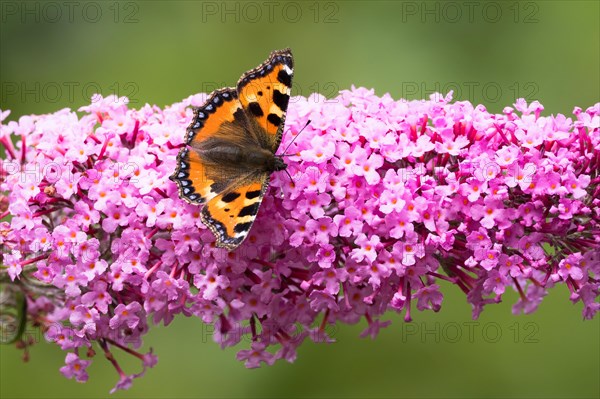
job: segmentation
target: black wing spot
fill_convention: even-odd
[[[289,95],[282,93],[278,90],[273,91],[273,99],[275,104],[284,112],[287,108],[289,99]]]
[[[263,93],[262,91],[258,91],[257,93],[260,97],[261,95],[262,97]]]
[[[234,113],[234,119],[235,121],[243,126],[245,126],[245,117],[244,112],[242,108],[238,108]]]
[[[280,70],[277,77],[278,81],[285,85],[289,87],[291,87],[291,77],[284,69]]]
[[[245,195],[247,199],[253,199],[259,197],[261,193],[261,190],[257,190],[253,191],[249,191],[245,193],[247,194]]]
[[[259,204],[258,202],[251,205],[246,206],[239,211],[238,217],[250,216],[254,216],[258,212]]]
[[[226,212],[229,212],[230,210],[230,208],[224,208],[225,213]]]
[[[263,111],[258,102],[250,102],[248,105],[248,107],[251,113],[254,115],[258,117],[260,117],[264,115]]]
[[[243,223],[237,224],[234,228],[234,232],[239,233],[250,231],[249,230],[252,224],[252,222],[245,222],[247,223]]]
[[[278,126],[280,125],[282,121],[280,117],[277,115],[272,113],[268,115],[267,120],[271,123],[276,126]]]
[[[233,201],[239,197],[240,195],[240,194],[235,192],[232,192],[225,194],[222,199],[223,202],[229,203]]]

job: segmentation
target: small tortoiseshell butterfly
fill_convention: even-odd
[[[275,155],[281,141],[290,94],[293,71],[293,60],[290,48],[273,52],[263,64],[245,73],[237,83],[237,87],[219,89],[210,94],[204,105],[196,109],[193,120],[187,130],[184,147],[180,151],[177,158],[177,167],[170,179],[177,183],[180,197],[190,203],[204,205],[201,214],[202,221],[216,235],[216,245],[232,251],[244,241],[254,221],[268,185],[271,172],[284,170],[287,166],[280,156]]]

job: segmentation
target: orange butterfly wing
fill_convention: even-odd
[[[268,174],[260,176],[254,176],[244,181],[240,181],[240,184],[215,197],[204,206],[201,213],[201,217],[204,224],[208,226],[216,237],[218,246],[233,250],[243,242],[247,235],[255,219],[267,186]]]
[[[293,73],[293,59],[290,48],[272,52],[268,60],[258,67],[244,74],[238,82],[237,87],[239,99],[247,114],[254,119],[264,132],[269,147],[274,154],[279,147],[285,122],[285,118],[290,96]]]
[[[193,120],[187,130],[186,147],[179,152],[177,168],[170,178],[178,184],[180,197],[191,203],[204,204],[201,214],[203,223],[209,227],[216,237],[218,246],[233,250],[245,239],[254,221],[268,184],[269,173],[264,170],[239,165],[237,161],[259,153],[266,162],[274,157],[280,143],[290,94],[293,63],[290,49],[273,52],[265,63],[243,75],[236,88],[225,88],[212,93],[204,105],[196,110]]]
[[[225,177],[223,166],[216,163],[207,163],[195,149],[199,148],[205,140],[220,135],[224,123],[234,123],[235,119],[234,115],[236,111],[241,110],[241,105],[237,98],[237,91],[232,88],[225,88],[213,92],[208,98],[204,105],[195,110],[194,118],[188,128],[185,141],[187,145],[178,155],[177,169],[170,178],[178,184],[180,197],[191,203],[200,204],[205,204],[220,192],[219,185],[223,186]]]

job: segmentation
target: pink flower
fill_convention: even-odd
[[[308,162],[313,162],[317,164],[325,162],[331,159],[334,154],[335,150],[335,144],[332,142],[325,139],[324,136],[314,136],[311,141],[309,149],[301,151],[302,158]]]
[[[371,154],[368,158],[359,158],[360,165],[356,165],[353,169],[353,172],[358,176],[364,176],[368,184],[373,185],[379,182],[380,176],[378,170],[383,164],[383,158],[379,155],[375,154]]]
[[[134,376],[128,375],[123,374],[115,386],[110,391],[111,395],[119,390],[128,390],[132,385]]]
[[[585,196],[588,192],[584,189],[589,185],[591,179],[589,175],[582,175],[577,177],[571,172],[568,177],[564,180],[564,184],[568,192],[572,194],[574,199],[579,199]]]
[[[417,306],[418,310],[431,309],[437,312],[440,310],[443,296],[438,285],[432,284],[421,288],[415,293],[415,297],[418,301]]]
[[[489,294],[493,292],[497,295],[501,295],[504,293],[507,282],[506,277],[496,270],[492,270],[488,275],[487,279],[485,280],[483,285],[484,289],[484,293]]]
[[[8,269],[8,273],[12,281],[18,278],[22,271],[22,265],[21,261],[22,255],[20,251],[12,250],[10,254],[5,254],[3,262],[7,269]]]
[[[468,200],[471,202],[475,202],[479,199],[481,195],[487,191],[487,181],[480,181],[473,179],[468,183],[462,183],[461,187],[463,194],[467,196]]]
[[[410,220],[406,212],[402,212],[395,217],[393,216],[386,218],[386,224],[389,229],[390,237],[398,239],[402,238],[406,235],[414,232],[414,225]]]
[[[475,220],[479,220],[480,224],[487,229],[492,229],[495,225],[497,220],[501,220],[504,215],[502,202],[497,200],[492,197],[486,197],[483,205],[474,205],[472,214]]]
[[[89,308],[79,304],[71,314],[69,318],[70,323],[75,326],[79,327],[81,328],[77,331],[78,335],[83,336],[86,334],[93,335],[96,333],[97,326],[96,324],[99,319],[98,311],[94,308]]]
[[[258,343],[252,343],[252,350],[242,350],[237,354],[237,359],[245,361],[245,365],[249,368],[253,368],[260,367],[260,363],[263,362],[269,365],[273,364],[275,360],[274,356],[265,350],[266,345]]]
[[[102,225],[103,229],[108,233],[112,233],[120,226],[124,226],[129,223],[128,219],[129,211],[124,207],[118,207],[114,206],[116,207],[111,207],[106,210],[107,217],[103,220]]]
[[[314,193],[307,193],[305,200],[299,202],[297,207],[294,211],[295,215],[308,212],[315,219],[321,218],[325,215],[324,208],[327,205],[331,202],[331,195],[324,193],[320,194]]]
[[[81,360],[75,353],[69,352],[66,356],[65,361],[66,365],[60,368],[60,372],[67,378],[75,378],[79,382],[86,382],[88,379],[88,375],[86,370],[89,365],[92,362],[88,360]]]
[[[343,215],[335,215],[333,221],[338,227],[338,234],[343,237],[350,237],[351,235],[359,233],[361,231],[363,223],[361,219],[361,212],[356,208],[351,206],[346,208]]]
[[[447,153],[453,156],[459,156],[461,149],[468,145],[470,143],[468,139],[464,136],[459,136],[454,139],[450,139],[442,143],[440,142],[435,143],[435,148],[438,153]]]
[[[496,152],[495,157],[497,163],[501,166],[508,166],[513,164],[520,154],[520,150],[517,146],[510,144],[512,145],[503,146]]]
[[[393,191],[389,190],[385,190],[381,195],[380,199],[381,203],[380,209],[383,213],[388,214],[395,212],[400,213],[405,205],[406,201],[402,199],[403,190],[395,190]]]
[[[327,268],[331,267],[336,258],[336,254],[334,246],[330,244],[326,244],[321,247],[318,251],[316,255],[316,260],[320,267]]]
[[[81,303],[89,309],[96,309],[100,312],[104,314],[108,313],[108,307],[111,302],[111,297],[107,291],[108,286],[106,282],[102,281],[97,281],[94,285],[92,290],[89,291],[84,294],[81,299]]]
[[[576,253],[568,256],[567,258],[560,261],[559,266],[558,274],[561,278],[566,279],[569,277],[573,278],[575,280],[581,280],[583,277],[583,273],[580,267],[579,267],[581,259],[582,258],[581,253]]]
[[[140,320],[138,314],[141,310],[141,305],[137,302],[133,302],[127,305],[119,304],[115,309],[115,315],[110,320],[110,326],[113,330],[117,328],[123,324],[125,324],[130,328],[135,328],[138,324]]]
[[[499,256],[500,273],[506,276],[510,275],[512,277],[517,277],[521,274],[521,270],[519,267],[522,263],[523,259],[517,255],[512,255],[510,256],[503,253]]]
[[[218,270],[208,270],[206,275],[196,275],[194,281],[194,285],[198,288],[202,290],[204,299],[213,300],[218,297],[220,290],[225,289],[230,285],[230,280],[226,277],[218,274]],[[175,300],[178,296],[174,290],[172,296],[168,299]],[[174,283],[166,281],[165,284],[175,285]]]
[[[377,256],[377,248],[380,243],[380,238],[376,235],[368,237],[364,234],[360,234],[357,238],[355,242],[358,247],[352,250],[352,258],[356,261],[361,262],[366,258],[369,264],[373,263]]]
[[[371,339],[375,339],[378,335],[381,329],[389,326],[392,322],[393,321],[389,320],[383,322],[378,319],[376,320],[370,321],[368,326],[365,330],[361,332],[360,337],[363,338],[370,337]]]

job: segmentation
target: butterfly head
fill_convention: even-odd
[[[285,163],[281,157],[275,156],[274,159],[273,167],[273,171],[279,171],[284,170],[286,169],[288,165]]]

